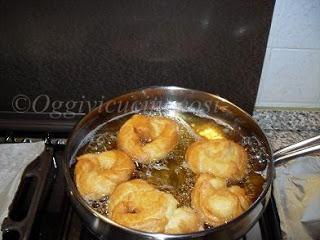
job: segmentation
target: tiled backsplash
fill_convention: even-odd
[[[320,0],[278,0],[276,3],[268,43],[260,84],[256,105],[262,107],[301,107],[320,108]]]

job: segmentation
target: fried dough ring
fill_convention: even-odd
[[[209,173],[215,176],[225,178],[238,180],[244,177],[246,173],[248,160],[248,156],[244,148],[240,145],[230,140],[226,139],[217,139],[215,140],[202,140],[194,143],[189,146],[186,153],[185,157],[188,163],[189,168],[194,172],[198,174],[201,173]]]
[[[172,195],[157,190],[142,179],[136,179],[120,184],[114,191],[109,200],[109,217],[116,222],[127,227],[148,232],[163,232],[169,216],[171,216],[176,208],[178,203]]]
[[[198,210],[202,218],[206,223],[211,225],[215,227],[225,223],[233,219],[238,216],[250,207],[250,202],[246,194],[244,189],[238,186],[227,187],[225,179],[215,177],[209,174],[201,174],[197,180],[194,188],[192,192],[192,207],[197,210]]]
[[[177,209],[178,202],[176,200],[171,194],[159,191],[145,181],[140,179],[136,179],[121,184],[116,187],[109,200],[109,218],[122,225],[131,228],[143,231],[152,232],[160,232],[181,233],[184,231],[189,232],[199,230],[200,219],[192,210],[187,208]],[[183,226],[184,223],[190,223],[190,226]],[[183,216],[187,219],[182,219]]]
[[[97,154],[85,154],[77,157],[77,162],[75,168],[75,177],[77,188],[82,196],[88,199],[95,200],[99,199],[102,197],[111,193],[117,185],[129,179],[135,168],[134,164],[128,155],[123,152],[119,150],[110,150],[112,151],[107,151]]]
[[[178,142],[178,124],[173,120],[164,117],[154,116],[135,115],[126,122],[124,124],[121,128],[118,135],[118,147],[124,151],[129,155],[135,160],[142,163],[147,163],[159,160],[166,157],[167,154],[174,149]]]

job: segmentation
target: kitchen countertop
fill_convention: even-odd
[[[320,135],[320,111],[312,111],[290,110],[276,110],[260,109],[256,109],[253,115],[254,117],[269,139],[272,146],[273,150],[275,150],[317,135]]]

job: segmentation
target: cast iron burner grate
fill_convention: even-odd
[[[43,134],[35,133],[2,132],[0,136],[0,143],[27,142],[33,142],[41,140],[45,140],[46,146],[46,151],[29,165],[24,173],[17,193],[9,209],[9,217],[2,223],[3,236],[3,240],[99,240],[85,226],[77,214],[72,208],[65,190],[65,183],[62,170],[62,165],[63,153],[65,146],[67,134],[58,134],[52,135],[47,133]],[[261,240],[281,239],[281,233],[279,225],[279,220],[274,200],[272,198],[260,220],[242,239],[251,240]]]

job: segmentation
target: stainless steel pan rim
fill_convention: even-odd
[[[195,232],[187,234],[170,234],[152,233],[140,231],[125,227],[120,225],[115,222],[92,209],[89,205],[80,195],[75,185],[69,170],[71,166],[67,166],[67,161],[63,161],[67,184],[70,188],[69,194],[77,200],[88,211],[96,217],[104,221],[125,231],[136,234],[146,236],[157,239],[176,239],[190,237],[199,237],[228,228],[232,224],[244,218],[260,203],[261,199],[264,199],[270,188],[271,187],[274,174],[274,164],[272,160],[268,158],[268,164],[265,168],[269,168],[267,173],[266,180],[263,190],[260,195],[250,206],[244,213],[225,224],[222,225],[215,228],[203,230],[204,231]],[[215,99],[219,101],[227,104],[235,108],[252,121],[262,131],[254,119],[250,115],[240,108],[234,104],[227,100],[219,96],[205,92],[197,90],[193,90],[174,86],[152,86],[152,87],[140,89],[123,95],[110,100],[104,103],[103,105],[110,104],[114,102],[131,96],[136,94],[147,93],[152,90],[169,91],[181,91],[187,94],[193,94],[195,93],[205,95],[210,98]],[[75,131],[88,121],[94,113],[96,115],[100,108],[98,107],[84,117],[76,126],[73,131]],[[70,144],[71,140],[68,140],[67,149],[70,149]],[[270,145],[267,138],[266,139],[266,143],[269,147]],[[271,154],[272,156],[272,151],[270,147]]]

